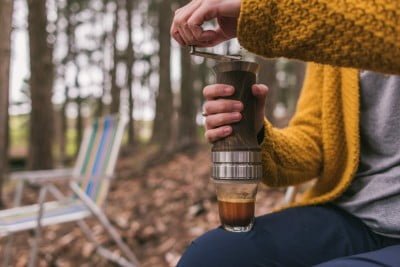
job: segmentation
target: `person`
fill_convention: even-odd
[[[192,242],[178,263],[178,267],[195,267],[316,266],[320,267],[347,266],[400,266],[400,52],[400,1],[372,0],[315,1],[267,0],[194,0],[176,11],[171,28],[171,35],[182,46],[192,45],[210,47],[237,36],[242,46],[250,51],[265,57],[286,57],[308,62],[305,80],[295,115],[286,129],[275,129],[264,117],[263,112],[268,88],[264,85],[254,85],[251,90],[257,99],[256,129],[260,131],[262,139],[263,182],[269,186],[282,187],[299,184],[317,177],[315,184],[296,202],[286,209],[256,218],[253,230],[247,233],[231,233],[218,228],[206,233]],[[206,120],[206,137],[211,143],[232,133],[232,129],[229,125],[240,120],[244,103],[219,98],[233,93],[234,88],[221,84],[214,84],[204,88]],[[216,19],[218,24],[215,29],[203,29],[204,22]]]

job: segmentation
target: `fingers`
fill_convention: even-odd
[[[179,32],[180,31],[173,31],[175,32],[171,32],[171,36],[182,46],[185,46],[186,44],[184,40],[181,36]]]
[[[261,129],[263,125],[265,112],[266,98],[268,91],[268,87],[262,84],[257,84],[252,86],[252,91],[253,95],[256,97],[256,104],[255,111],[256,109],[255,116],[255,128],[258,133]]]
[[[240,112],[234,112],[230,113],[223,113],[211,115],[207,116],[205,120],[205,125],[207,130],[213,129],[222,126],[227,125],[238,122],[242,119],[242,116]]]
[[[182,7],[176,10],[170,31],[171,35],[179,44],[184,45],[188,45],[192,43],[194,39],[190,29],[188,27],[187,21],[193,12],[201,6],[201,1],[195,0]]]
[[[231,112],[241,112],[243,109],[243,105],[240,101],[224,99],[219,99],[217,100],[211,100],[206,102],[203,107],[204,111],[208,116],[213,114]]]
[[[185,43],[185,45],[193,45],[197,42],[196,41],[190,29],[189,28],[188,24],[183,24],[178,26],[178,30],[180,35],[184,41]]]
[[[205,99],[210,100],[221,97],[225,96],[229,96],[233,94],[234,93],[234,89],[232,86],[223,84],[212,84],[214,85],[209,85],[204,88],[203,91],[203,95]]]
[[[207,101],[204,105],[204,109],[206,114],[208,114],[205,120],[205,125],[206,131],[205,136],[209,142],[214,142],[231,134],[233,129],[228,125],[238,122],[242,119],[242,114],[240,113],[243,109],[243,104],[239,101],[224,99],[219,99],[217,100],[213,100]]]
[[[194,0],[185,6],[177,10],[176,10],[174,18],[172,23],[170,32],[172,37],[182,46],[194,45],[202,47],[212,46],[223,41],[224,38],[219,31],[214,31],[210,30],[204,31],[201,26],[204,22],[217,17],[217,10],[213,4],[210,1],[206,2],[199,0]]]
[[[234,88],[231,86],[223,84],[215,84],[204,87],[203,94],[207,100],[203,108],[205,113],[208,114],[205,120],[205,126],[206,130],[205,135],[206,139],[211,143],[228,136],[232,133],[232,127],[228,125],[238,122],[242,119],[243,104],[239,101],[230,99],[223,99],[220,97],[231,96],[234,92]],[[262,84],[256,84],[252,86],[252,92],[256,99],[256,111],[255,126],[258,132],[262,127],[264,117],[265,103],[268,91],[268,87]]]
[[[259,106],[264,106],[265,104],[266,97],[268,92],[268,88],[266,85],[262,84],[256,84],[252,86],[252,92],[255,97],[256,97],[257,101],[256,105]]]
[[[222,138],[229,136],[232,132],[232,127],[228,126],[224,126],[215,129],[207,130],[205,133],[205,138],[210,142],[214,142]]]
[[[177,31],[171,33],[172,37],[180,44],[184,46],[195,45],[199,47],[208,47],[213,46],[220,43],[226,39],[224,36],[217,31],[210,30],[204,31],[200,26],[196,25],[183,24],[179,26]]]
[[[188,17],[187,23],[191,25],[201,25],[206,21],[208,21],[212,19],[217,18],[218,14],[218,2],[214,2],[216,3],[216,5],[209,2],[208,0],[207,4],[205,1],[202,5],[200,5],[195,9],[194,9],[192,14]]]

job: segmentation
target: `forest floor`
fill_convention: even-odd
[[[218,210],[214,188],[209,179],[210,175],[210,158],[209,147],[204,145],[194,152],[178,153],[165,162],[144,170],[137,166],[142,164],[143,157],[139,155],[134,156],[130,153],[123,152],[117,167],[117,178],[112,185],[107,204],[106,213],[124,239],[133,250],[143,267],[164,267],[175,266],[182,253],[192,240],[207,231],[219,225]],[[45,228],[40,251],[40,266],[115,266],[96,255],[94,246],[87,241],[76,224],[69,223]],[[267,188],[262,185],[257,196],[256,215],[266,214],[281,201],[283,191]],[[29,252],[28,240],[34,235],[32,231],[15,235],[13,266],[21,267],[26,265]],[[117,249],[105,233],[104,229],[92,218],[87,221],[95,233],[98,241],[104,245],[115,250]],[[32,191],[24,195],[28,202],[36,198]],[[11,199],[11,192],[7,192],[7,199]],[[1,248],[5,244],[5,240],[0,240]]]

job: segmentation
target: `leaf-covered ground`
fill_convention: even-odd
[[[113,183],[107,204],[106,212],[112,222],[139,259],[143,267],[162,267],[175,266],[182,253],[192,240],[206,231],[218,226],[219,222],[216,199],[213,186],[210,181],[210,155],[208,147],[202,147],[195,153],[191,154],[179,153],[166,162],[150,168],[142,174],[134,174],[133,167],[140,165],[141,156],[124,156],[119,160],[117,170],[118,177]],[[102,259],[96,254],[93,246],[85,239],[80,230],[75,224],[69,223],[45,228],[40,254],[40,266],[113,266],[113,264]],[[282,191],[261,187],[257,196],[256,215],[264,214],[268,212],[281,201]],[[16,235],[13,266],[26,266],[30,238],[33,232],[27,232]],[[98,241],[112,249],[116,248],[104,231],[94,219],[88,219],[89,224],[95,233]],[[1,247],[4,248],[5,238],[1,242]]]

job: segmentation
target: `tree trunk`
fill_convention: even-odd
[[[178,134],[179,146],[185,147],[190,146],[196,143],[197,130],[196,123],[196,113],[197,109],[196,104],[196,98],[193,81],[193,73],[192,69],[191,56],[186,48],[181,48],[181,85],[180,96],[179,125],[179,130]]]
[[[30,139],[29,146],[28,165],[30,169],[47,169],[52,168],[53,164],[52,150],[53,128],[53,109],[51,101],[52,94],[53,76],[52,50],[47,41],[47,35],[46,28],[47,24],[46,9],[46,0],[28,0],[28,7],[29,11],[28,20],[28,25],[30,52],[30,71],[31,75],[30,80],[31,102],[32,109],[30,120]]]
[[[76,133],[75,153],[76,157],[79,152],[79,148],[82,141],[83,135],[83,125],[82,106],[82,101],[83,101],[80,95],[79,95],[76,100],[77,108],[76,130],[77,135]]]
[[[113,66],[111,76],[112,81],[111,90],[112,101],[111,104],[111,113],[114,114],[119,112],[120,104],[120,89],[117,83],[117,72],[118,62],[119,56],[118,58],[117,39],[117,35],[119,27],[119,15],[118,17],[119,11],[119,1],[117,0],[116,3],[116,8],[114,17],[113,36]]]
[[[8,123],[9,117],[8,110],[9,88],[10,66],[11,42],[12,17],[13,9],[13,0],[4,0],[0,2],[0,29],[2,29],[0,32],[0,207],[3,207],[2,196],[2,186],[5,173],[6,175],[8,164],[8,131],[9,127]]]
[[[156,100],[156,110],[151,141],[164,147],[171,141],[172,129],[173,103],[170,73],[170,61],[171,47],[169,29],[172,19],[171,0],[161,0],[158,5],[158,40],[160,45],[159,52],[159,85],[158,94]]]
[[[78,91],[78,96],[76,97],[77,113],[76,123],[75,127],[76,131],[75,148],[76,148],[75,153],[76,157],[79,152],[79,148],[83,137],[83,125],[82,108],[82,104],[83,100],[81,96],[81,90],[79,82],[78,75],[80,73],[79,62],[78,63],[77,58],[75,55],[75,64],[77,68],[77,73],[75,77],[75,87]]]
[[[103,98],[106,92],[107,83],[108,75],[109,77],[109,72],[107,69],[107,67],[105,61],[105,56],[104,56],[106,52],[105,51],[106,35],[105,32],[103,38],[102,36],[101,44],[99,50],[103,53],[102,66],[102,73],[103,77],[101,89],[101,94],[97,100],[97,106],[96,113],[95,113],[97,117],[102,117],[104,113],[104,107]]]
[[[209,81],[211,69],[207,66],[207,63],[205,59],[204,62],[199,65],[197,65],[196,73],[198,73],[198,77],[200,85],[200,89],[197,93],[197,98],[200,99],[200,107],[202,107],[205,101],[205,100],[203,96],[203,90],[208,84],[209,86]]]
[[[133,79],[133,71],[134,57],[133,34],[132,22],[133,4],[133,0],[126,0],[127,21],[128,31],[129,36],[127,49],[126,53],[127,65],[127,89],[129,93],[129,111],[128,134],[128,142],[130,145],[134,144],[134,120],[133,113],[134,109],[133,94],[133,89],[132,85]]]
[[[64,102],[62,105],[60,112],[60,134],[59,153],[60,161],[63,165],[65,162],[66,158],[66,154],[67,134],[67,126],[68,126],[67,122],[66,109],[69,101],[67,96],[68,94],[69,88],[66,84],[65,88],[65,92],[64,94],[66,97]]]
[[[64,75],[64,97],[65,99],[62,105],[60,113],[60,121],[61,119],[60,128],[60,139],[59,146],[60,162],[64,165],[66,158],[67,136],[68,125],[68,121],[66,113],[68,102],[69,104],[69,87]],[[67,22],[66,30],[67,46],[67,52],[63,64],[64,70],[65,70],[71,56],[74,44],[74,36],[73,38],[74,29],[73,24],[72,26],[70,7],[68,4],[64,9],[66,22]]]
[[[99,49],[102,53],[102,73],[103,79],[102,81],[101,96],[98,98],[97,103],[96,117],[101,117],[104,115],[105,111],[105,104],[103,101],[103,97],[104,97],[106,93],[110,92],[109,83],[110,71],[107,65],[106,58],[109,52],[107,45],[107,41],[111,38],[109,38],[110,33],[108,32],[106,28],[106,24],[104,21],[106,18],[108,13],[107,8],[108,0],[102,0],[103,7],[101,12],[102,26],[102,34],[101,43]]]

